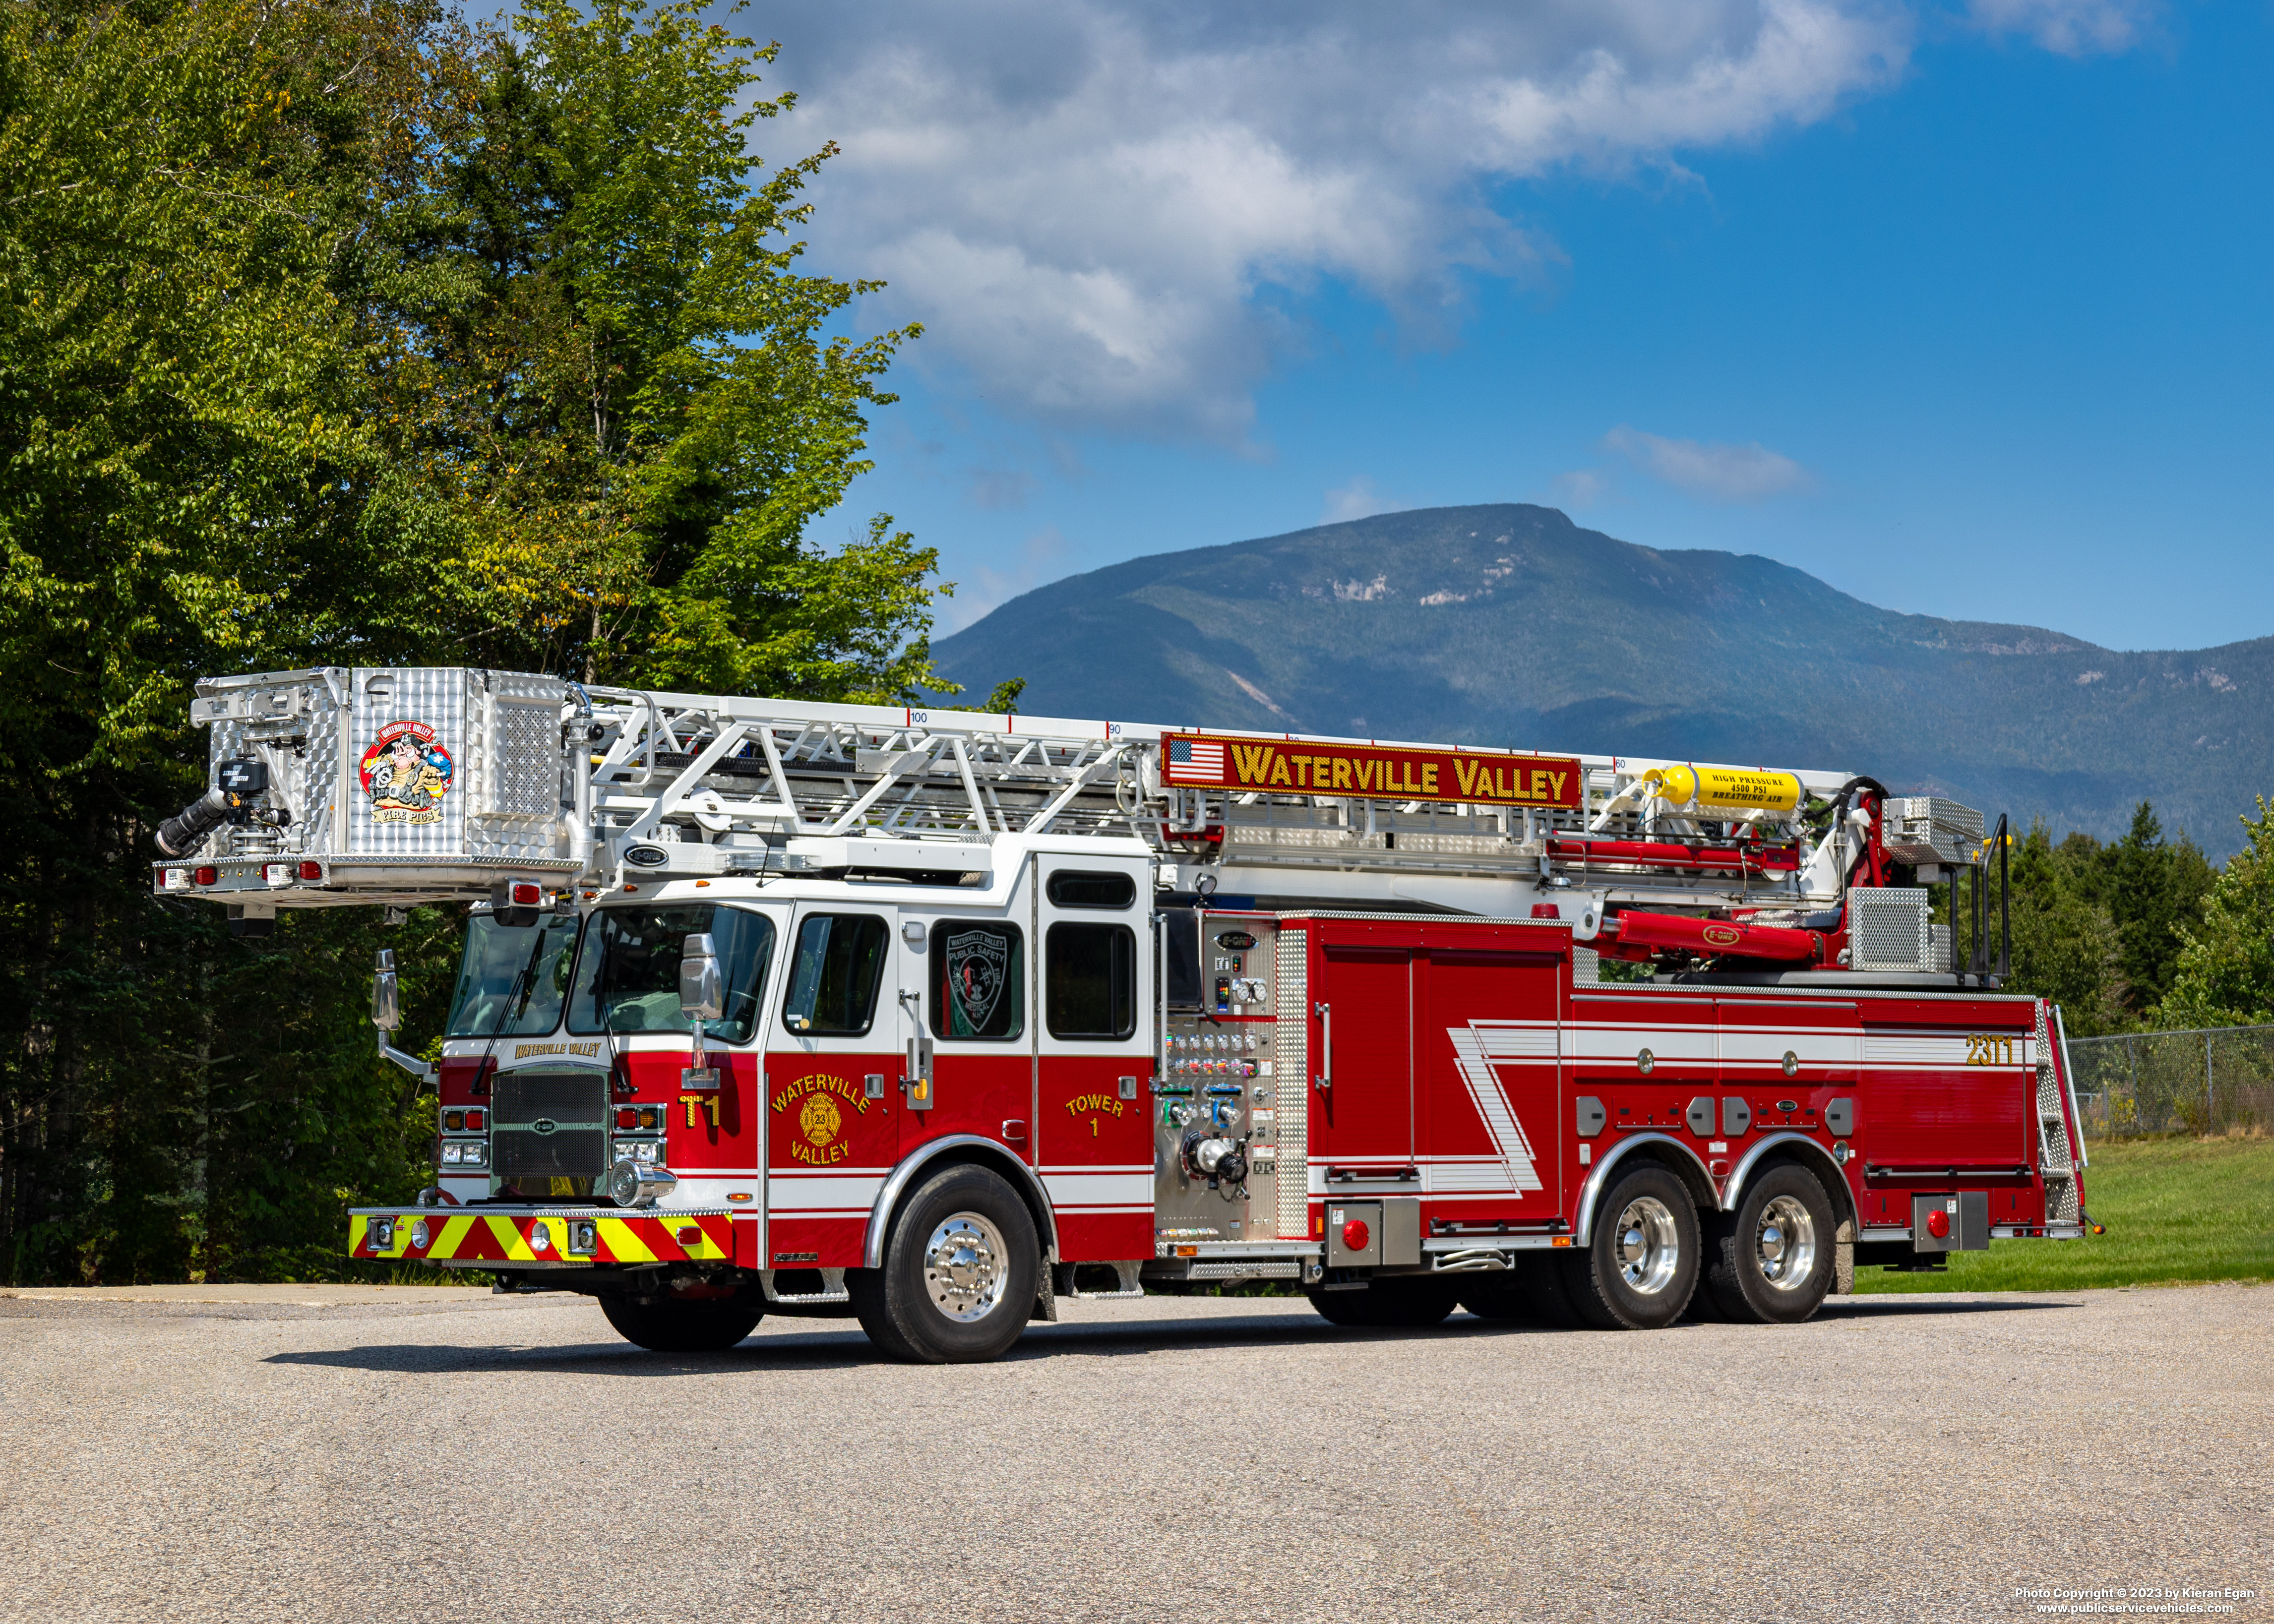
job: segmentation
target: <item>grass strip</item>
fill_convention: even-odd
[[[1860,1267],[1855,1282],[1858,1293],[2069,1289],[2225,1280],[2274,1280],[2274,1137],[2204,1139],[2178,1138],[2094,1143],[2084,1177],[2085,1209],[2108,1233],[2074,1242],[1993,1238],[1987,1252],[1953,1253],[1947,1273],[1904,1274]]]

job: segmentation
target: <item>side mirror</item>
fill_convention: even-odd
[[[681,1013],[691,1020],[716,1020],[723,1017],[723,980],[711,934],[690,934],[684,938],[680,969],[679,988]]]
[[[401,1021],[394,950],[379,950],[372,988],[372,1022],[381,1031],[390,1033],[399,1028]]]

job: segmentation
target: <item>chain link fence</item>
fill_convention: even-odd
[[[2150,1033],[2069,1041],[2068,1049],[2074,1064],[2077,1102],[2088,1136],[2105,1138],[2168,1133],[2212,1134],[2274,1124],[2274,1025]]]

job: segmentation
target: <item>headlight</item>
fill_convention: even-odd
[[[463,1160],[464,1164],[471,1166],[484,1165],[486,1159],[486,1145],[479,1142],[468,1142],[463,1147]]]
[[[442,1147],[441,1162],[446,1165],[454,1165],[461,1162],[463,1150],[459,1143],[448,1141]]]
[[[652,1162],[656,1157],[658,1147],[654,1143],[639,1143],[631,1147],[631,1154],[635,1159],[645,1162]]]
[[[414,1221],[410,1232],[410,1245],[415,1249],[423,1250],[427,1246],[430,1237],[429,1226],[424,1219]]]

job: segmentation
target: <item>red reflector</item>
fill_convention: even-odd
[[[677,1241],[683,1245],[699,1244],[704,1240],[704,1233],[698,1225],[682,1225],[676,1229]]]
[[[534,883],[516,882],[510,886],[510,904],[515,906],[535,906],[542,904],[543,897],[541,885]]]
[[[1950,1226],[1947,1213],[1939,1209],[1931,1212],[1927,1216],[1926,1226],[1930,1235],[1937,1238],[1944,1238],[1948,1236]]]
[[[200,887],[215,885],[219,877],[217,868],[210,866],[203,866],[196,868],[194,872],[194,883]]]
[[[323,866],[319,862],[312,861],[304,861],[298,866],[297,872],[299,879],[305,882],[314,882],[322,880],[324,876]]]
[[[1352,1252],[1362,1252],[1367,1249],[1370,1239],[1370,1231],[1367,1223],[1361,1219],[1351,1219],[1343,1225],[1342,1237],[1344,1247]]]
[[[622,1130],[634,1130],[639,1125],[639,1112],[632,1107],[623,1107],[618,1109],[615,1114],[616,1127]]]
[[[468,1110],[465,1114],[465,1121],[467,1128],[473,1131],[480,1131],[485,1127],[486,1113],[483,1109],[476,1109]]]

